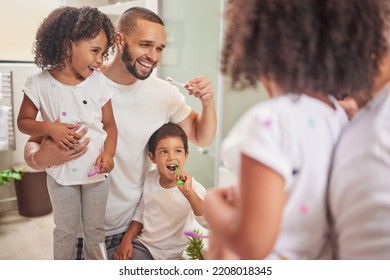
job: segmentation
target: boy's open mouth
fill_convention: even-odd
[[[175,171],[175,169],[176,165],[169,165],[168,164],[167,169],[173,172]]]

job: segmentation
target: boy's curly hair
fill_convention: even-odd
[[[231,78],[231,84],[233,88],[240,89],[256,85],[261,76],[277,83],[283,90],[293,92],[316,92],[338,96],[369,90],[372,86],[373,78],[378,72],[380,62],[387,50],[387,44],[384,34],[385,20],[382,11],[381,0],[245,0],[229,0],[226,14],[229,24],[225,34],[225,38],[221,61],[221,71]]]
[[[97,36],[100,31],[103,30],[108,40],[106,49],[103,55],[105,59],[108,57],[110,48],[113,53],[115,51],[114,40],[115,29],[110,19],[96,8],[86,7],[79,8],[71,7],[62,7],[56,9],[45,19],[38,29],[33,47],[33,52],[35,55],[35,63],[39,68],[47,70],[53,69],[62,70],[70,60],[71,54],[71,43],[86,39],[92,39]]]

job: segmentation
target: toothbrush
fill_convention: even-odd
[[[187,84],[174,81],[172,78],[168,77],[166,79],[169,83],[177,85],[182,87],[188,90],[192,89],[193,87]]]
[[[177,186],[180,187],[184,185],[184,181],[180,179],[178,180],[177,181]],[[175,165],[175,174],[177,175],[179,174],[179,170],[177,165]]]
[[[98,174],[101,170],[101,166],[97,166],[96,165],[95,170],[96,171],[90,172],[87,173],[88,177],[94,176],[94,175]]]
[[[189,230],[185,230],[184,232],[184,236],[185,235],[189,237],[196,238],[208,238],[208,236],[206,235],[198,234],[194,232]]]

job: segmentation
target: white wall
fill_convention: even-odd
[[[0,24],[1,28],[0,37],[0,60],[32,61],[33,57],[31,51],[36,32],[40,24],[43,20],[51,11],[60,6],[68,5],[71,6],[80,6],[87,5],[95,7],[108,4],[109,0],[33,0],[0,0]]]
[[[15,1],[1,0],[0,3],[0,25],[2,30],[0,33],[0,60],[32,60],[32,56],[31,51],[32,47],[32,43],[34,39],[36,30],[43,18],[45,16],[53,9],[57,6],[59,1],[47,0],[33,1],[13,0]]]

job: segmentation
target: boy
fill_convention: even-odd
[[[114,256],[115,259],[140,259],[144,260],[163,259],[180,259],[187,244],[187,240],[183,233],[186,229],[192,229],[195,220],[207,229],[207,224],[204,219],[203,200],[206,194],[206,189],[186,172],[182,170],[189,154],[187,136],[181,127],[172,123],[166,123],[150,137],[148,144],[148,156],[157,168],[147,173],[144,185],[143,196],[137,209],[140,219],[132,221],[119,246]],[[185,181],[182,186],[179,182]]]

